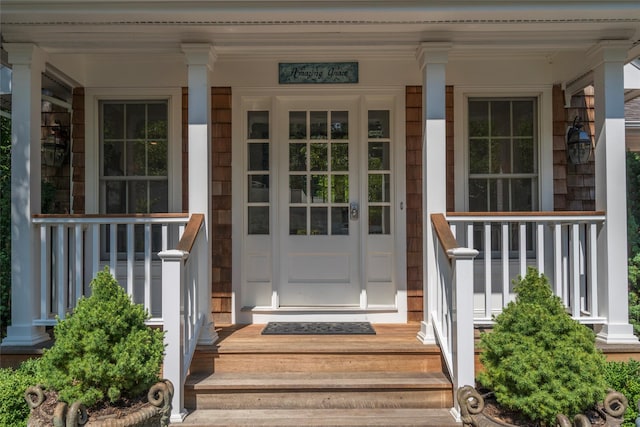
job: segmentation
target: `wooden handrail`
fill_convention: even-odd
[[[509,212],[502,211],[498,212],[447,212],[447,217],[468,217],[473,216],[477,217],[486,216],[494,217],[509,216],[515,217],[526,216],[538,217],[547,216],[554,216],[558,217],[569,216],[601,216],[605,215],[605,211],[533,211],[529,212],[525,211],[517,211]]]
[[[204,214],[197,213],[192,215],[187,224],[184,232],[178,244],[177,245],[176,249],[185,252],[191,252],[196,239],[204,221]]]
[[[460,247],[455,238],[445,217],[443,213],[431,214],[431,220],[436,234],[441,245],[446,253],[450,250]]]
[[[189,215],[185,213],[151,213],[149,214],[33,214],[31,218],[36,219],[84,219],[117,218],[188,218]]]

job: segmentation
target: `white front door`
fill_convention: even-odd
[[[280,270],[279,303],[280,307],[305,307],[360,306],[361,283],[361,239],[359,163],[361,144],[358,108],[355,102],[306,101],[283,102],[278,112],[280,129],[279,152],[280,159],[279,188],[287,190],[280,192],[279,208],[280,238]]]

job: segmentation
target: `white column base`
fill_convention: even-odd
[[[179,424],[183,423],[185,419],[188,414],[188,411],[184,410],[180,412],[178,412],[172,413],[170,417],[170,423],[173,424]]]
[[[210,315],[205,321],[202,328],[200,335],[198,339],[198,345],[213,345],[217,341],[219,337],[215,329],[214,323]]]
[[[44,327],[40,326],[30,326],[9,326],[7,330],[7,337],[3,339],[1,345],[2,347],[15,346],[34,346],[43,342],[49,341],[51,338],[47,332],[46,334]]]
[[[597,341],[608,344],[638,344],[639,342],[638,338],[633,333],[633,326],[627,323],[628,324],[608,324],[604,325],[601,331],[597,334],[596,339]]]
[[[424,344],[436,344],[436,339],[434,330],[432,325],[430,321],[421,321],[421,329],[418,333],[417,338]]]

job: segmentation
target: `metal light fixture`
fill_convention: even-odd
[[[583,125],[580,118],[576,116],[574,119],[573,124],[568,130],[567,135],[567,149],[569,160],[574,165],[585,164],[590,160],[592,149],[591,139],[588,133],[583,129]]]

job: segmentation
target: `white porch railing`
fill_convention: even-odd
[[[89,282],[107,264],[112,274],[123,285],[134,302],[143,304],[152,316],[148,324],[162,324],[162,312],[161,265],[156,253],[176,245],[188,220],[188,216],[184,214],[153,214],[145,215],[102,216],[98,215],[37,215],[31,220],[40,230],[40,265],[41,269],[40,286],[39,316],[33,323],[37,325],[55,325],[57,315],[62,319],[72,311],[80,297],[90,293]]]
[[[549,278],[555,294],[560,297],[574,319],[587,324],[603,324],[607,319],[599,315],[597,269],[597,234],[605,219],[604,213],[598,212],[579,213],[573,212],[514,212],[510,213],[448,213],[447,219],[460,246],[477,249],[480,253],[473,265],[474,320],[476,325],[492,323],[492,315],[498,315],[514,297],[512,282],[518,275],[524,276],[529,266],[535,267]]]
[[[205,314],[198,311],[198,305],[200,289],[199,283],[201,277],[205,277],[208,264],[205,259],[207,242],[204,230],[204,214],[193,214],[176,249],[163,251],[159,255],[162,261],[163,315],[166,344],[163,375],[174,384],[174,392],[171,419],[173,423],[182,421],[186,415],[184,408],[184,384],[200,333],[205,321]]]

